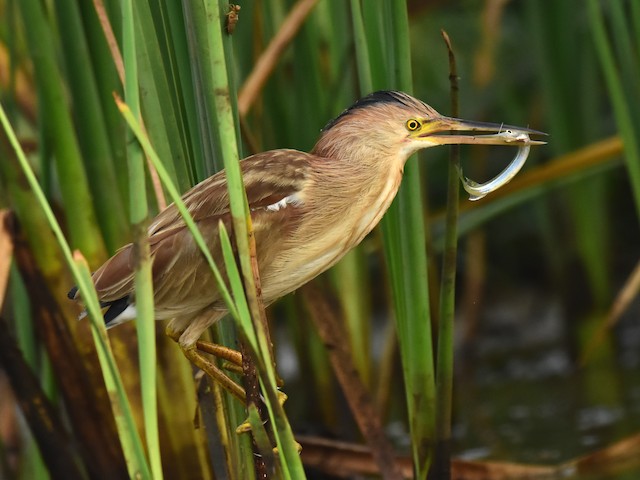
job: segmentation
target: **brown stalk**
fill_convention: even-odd
[[[9,53],[4,43],[0,43],[0,86],[4,91],[8,92],[10,88],[14,87],[13,97],[27,119],[34,125],[37,120],[37,110],[38,112],[37,98],[34,87],[29,76],[24,68],[20,68],[16,65],[11,65],[10,60]]]
[[[7,323],[4,318],[0,317],[0,363],[7,374],[21,411],[27,421],[37,443],[43,459],[52,478],[84,478],[75,460],[75,453],[71,447],[72,443],[66,428],[48,398],[42,390],[38,379],[29,366],[12,336]]]
[[[255,364],[247,347],[244,341],[240,341],[240,350],[242,354],[243,385],[246,393],[246,399],[247,413],[250,405],[255,405],[262,419],[264,415],[264,410],[260,394],[260,387]],[[260,454],[253,454],[256,478],[260,480],[268,478],[267,467],[265,461]],[[255,440],[253,440],[253,449],[254,453],[258,453],[258,449]]]
[[[486,87],[493,79],[495,75],[495,69],[496,47],[499,41],[501,32],[501,22],[504,10],[509,0],[489,0],[485,4],[482,15],[482,30],[481,43],[474,57],[474,83],[477,87],[482,88]]]
[[[102,0],[93,0],[95,10],[104,34],[121,83],[124,86],[125,75],[123,59]],[[159,209],[162,210],[167,206],[166,201],[160,180],[156,170],[151,161],[147,157],[147,165],[153,186],[157,204]],[[143,119],[139,119],[143,131],[146,135],[146,128]],[[114,98],[118,97],[116,92],[113,92]]]
[[[445,223],[445,244],[443,248],[437,335],[437,353],[435,365],[436,375],[436,426],[435,453],[428,475],[443,479],[451,479],[451,432],[453,393],[453,329],[455,305],[455,292],[458,239],[457,227],[459,214],[459,182],[457,171],[460,165],[460,145],[450,145],[447,197],[447,207]],[[441,28],[441,35],[448,50],[451,116],[459,117],[459,89],[456,59],[449,34]]]
[[[640,291],[640,260],[636,265],[623,286],[618,293],[609,311],[590,340],[585,349],[580,360],[580,364],[584,366],[591,357],[599,345],[603,342],[607,332],[616,324],[621,316],[637,296]]]
[[[374,405],[370,394],[361,379],[356,368],[347,342],[344,341],[347,337],[335,308],[328,300],[325,293],[318,287],[316,282],[311,282],[302,287],[301,291],[308,308],[310,315],[327,350],[334,371],[358,426],[384,479],[403,479],[403,474],[395,460],[395,454],[392,446],[385,435],[380,417]]]
[[[104,4],[102,0],[93,0],[94,7],[107,42],[117,72],[121,83],[124,84],[125,73],[124,70],[124,65],[121,53],[107,14]]]
[[[597,451],[570,461],[561,466],[559,470],[570,471],[574,471],[578,474],[582,473],[586,475],[597,477],[602,476],[612,479],[614,474],[618,474],[629,471],[631,469],[637,469],[640,464],[640,434],[635,434]]]
[[[260,276],[258,267],[257,250],[256,241],[250,216],[248,218],[248,242],[251,268],[255,290],[255,299],[249,299],[254,300],[255,304],[254,309],[252,313],[258,315],[258,320],[265,334],[269,351],[268,353],[274,367],[275,367],[273,351],[273,347],[270,336],[269,327],[262,298],[262,289]]]
[[[316,469],[329,475],[345,478],[361,475],[376,475],[381,474],[378,466],[374,460],[370,449],[362,445],[310,436],[300,436],[296,436],[303,448],[301,455],[305,466]],[[568,466],[573,466],[572,462],[565,465],[556,466],[530,465],[491,461],[491,462],[452,460],[452,480],[551,480],[559,478]],[[395,464],[405,478],[413,478],[412,461],[409,456],[404,455],[396,457]],[[624,453],[618,447],[613,458],[618,459],[626,458],[631,451],[627,449]],[[590,456],[577,461],[585,466]],[[594,463],[602,466],[601,459],[593,459]],[[632,440],[626,443],[632,445]]]
[[[296,435],[297,440],[302,444],[301,456],[304,465],[330,475],[345,478],[362,475],[380,475],[380,468],[373,458],[370,448],[363,445],[340,441],[331,440],[319,437]],[[412,478],[413,470],[412,459],[408,456],[398,456],[394,461],[397,469],[404,478]]]
[[[291,10],[278,31],[262,54],[258,59],[252,71],[245,81],[238,95],[238,110],[241,117],[246,116],[275,67],[283,52],[291,42],[313,8],[318,2],[318,0],[299,0]]]
[[[247,296],[253,320],[257,328],[262,331],[266,338],[269,358],[275,370],[275,363],[270,335],[269,327],[262,298],[262,292],[261,281],[259,272],[255,237],[250,216],[247,220],[248,241],[251,272],[256,295],[251,294]],[[268,419],[260,393],[260,387],[256,365],[245,343],[240,341],[242,356],[243,382],[245,386],[247,413],[250,405],[255,405],[261,417],[264,421]],[[261,455],[257,454],[254,457],[254,463],[257,479],[268,479],[267,465]],[[258,453],[257,445],[254,438],[253,444],[254,452]]]
[[[8,220],[11,214],[9,210],[0,210],[0,313],[2,310],[8,283],[12,257],[13,253],[13,242],[10,234],[6,227],[7,218]]]
[[[38,334],[46,346],[55,371],[65,373],[57,376],[61,392],[64,398],[70,422],[77,438],[80,454],[91,478],[100,479],[125,478],[127,471],[108,401],[103,386],[102,391],[96,390],[98,384],[89,372],[75,345],[63,314],[51,293],[46,282],[37,266],[26,242],[18,233],[17,220],[11,215],[9,227],[15,248],[15,257],[18,268],[28,289],[34,322]]]

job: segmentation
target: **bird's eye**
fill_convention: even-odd
[[[418,120],[414,119],[409,119],[406,124],[406,128],[410,131],[415,131],[420,127],[420,123]]]

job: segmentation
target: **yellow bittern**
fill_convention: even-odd
[[[241,167],[254,227],[263,300],[266,305],[295,290],[332,266],[361,241],[379,222],[397,193],[407,159],[418,150],[445,144],[477,144],[514,145],[513,138],[500,135],[507,127],[512,132],[523,134],[516,146],[542,143],[529,139],[528,133],[539,133],[529,129],[461,120],[440,115],[428,105],[402,92],[380,91],[362,98],[326,125],[311,153],[285,149],[264,152],[243,159]],[[209,267],[175,206],[171,204],[153,220],[148,230],[151,254],[156,320],[169,319],[167,334],[177,341],[188,359],[240,397],[244,393],[198,351],[197,341],[205,330],[226,314],[227,310],[217,290]],[[135,318],[134,265],[134,248],[130,244],[123,247],[93,274],[93,280],[103,307],[108,308],[103,318],[108,328]],[[225,172],[221,171],[200,183],[184,194],[183,200],[207,241],[209,249],[219,265],[223,265],[218,232],[219,220],[231,231],[231,224]],[[68,294],[71,299],[78,299],[77,287]],[[475,135],[479,130],[495,134]]]

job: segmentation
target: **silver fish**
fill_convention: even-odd
[[[526,144],[519,147],[517,152],[510,164],[498,175],[489,181],[485,183],[480,184],[464,176],[461,167],[457,168],[464,190],[470,194],[469,201],[475,201],[498,189],[513,179],[523,166],[527,159],[530,151],[530,145]],[[506,130],[495,135],[508,137],[514,142],[528,142],[529,138],[528,134],[511,130]]]

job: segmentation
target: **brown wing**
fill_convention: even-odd
[[[253,216],[257,239],[279,235],[291,228],[291,223],[297,220],[291,213],[292,209],[280,209],[278,203],[294,198],[303,188],[308,178],[312,155],[293,150],[274,150],[249,157],[241,162],[241,167],[249,204]],[[194,262],[194,243],[176,207],[172,204],[158,214],[149,227],[150,248],[153,261],[154,286],[158,292],[159,281],[163,278],[163,283],[170,279],[171,287],[185,295],[195,288],[196,276],[190,276],[189,268]],[[226,184],[226,173],[222,171],[200,183],[184,194],[182,198],[189,211],[201,228],[215,256],[218,245],[217,227],[219,220],[224,220],[231,234],[230,225],[229,199]],[[100,299],[104,302],[111,302],[132,294],[135,262],[133,247],[130,243],[122,248],[95,272],[93,277]],[[171,276],[173,270],[180,270],[183,274]]]
[[[307,177],[310,159],[312,155],[294,150],[280,149],[261,153],[248,157],[240,163],[250,208],[255,209],[270,205],[296,192],[304,182]],[[222,171],[199,183],[184,194],[182,198],[188,210],[196,221],[229,213],[229,200],[226,185],[226,172]],[[173,204],[157,215],[149,228],[150,236],[170,228],[185,226],[178,210]]]

